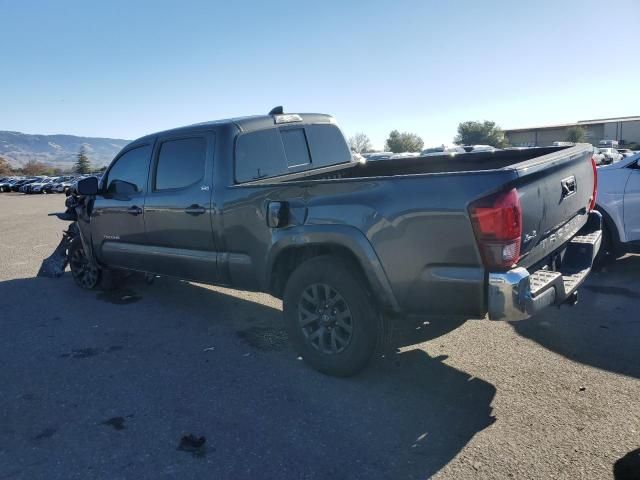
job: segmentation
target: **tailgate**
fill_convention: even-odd
[[[518,175],[516,185],[522,208],[522,231],[521,258],[517,265],[527,267],[540,261],[570,240],[587,221],[587,215],[594,188],[594,173],[591,160],[593,152],[592,146],[582,144],[539,157],[514,165]]]

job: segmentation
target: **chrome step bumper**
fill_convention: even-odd
[[[593,262],[600,247],[602,236],[602,221],[600,213],[594,211],[589,213],[589,220],[583,229],[568,242],[561,271],[540,270],[531,272],[520,266],[506,272],[490,273],[488,281],[488,313],[490,319],[511,321],[526,319],[550,305],[559,305],[576,298],[578,288],[584,281],[591,270]]]

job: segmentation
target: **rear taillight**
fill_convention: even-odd
[[[487,268],[497,268],[502,269],[510,267],[519,261],[522,232],[522,209],[517,190],[515,188],[507,192],[474,201],[469,207],[469,212],[476,237],[484,263]]]
[[[598,179],[597,169],[597,165],[594,157],[592,157],[591,160],[593,172],[593,188],[592,195],[590,201],[589,209],[590,211],[594,209],[596,203],[597,195],[597,188],[598,184],[597,177]]]

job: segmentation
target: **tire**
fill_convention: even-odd
[[[613,264],[619,258],[624,255],[624,250],[618,247],[617,236],[614,239],[614,233],[610,224],[606,219],[603,219],[602,230],[602,240],[599,252],[594,260],[594,266],[597,268],[602,268],[609,264]]]
[[[381,322],[381,315],[377,310],[366,285],[366,281],[349,261],[337,255],[324,255],[307,260],[296,269],[290,277],[286,285],[283,297],[284,320],[291,343],[299,355],[314,368],[325,374],[342,377],[351,376],[362,370],[367,364],[376,348]]]
[[[73,240],[69,249],[69,264],[73,279],[78,286],[87,290],[95,290],[100,284],[102,273],[98,267],[92,262],[90,262],[85,253],[82,244],[81,239],[78,237]]]

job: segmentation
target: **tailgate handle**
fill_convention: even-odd
[[[561,180],[562,192],[562,198],[568,197],[576,193],[576,181],[575,176],[571,176]]]

